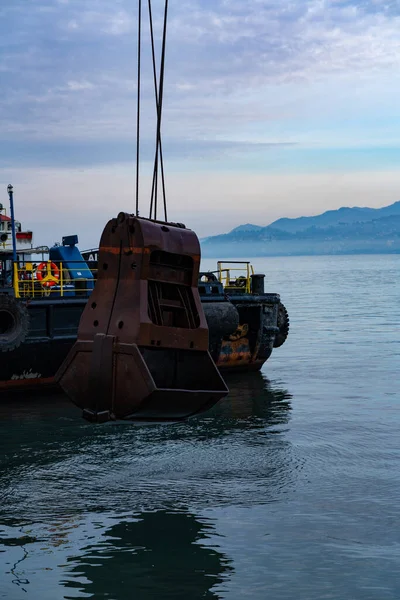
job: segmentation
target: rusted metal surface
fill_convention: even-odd
[[[229,392],[208,351],[208,329],[197,287],[200,261],[200,246],[196,234],[180,225],[153,221],[121,213],[106,225],[100,243],[98,266],[98,280],[80,321],[77,341],[59,370],[56,377],[63,389],[77,405],[84,409],[84,417],[96,421],[115,419],[181,419],[207,409]]]
[[[279,330],[276,325],[279,302],[279,295],[265,294],[265,302],[263,296],[256,296],[253,301],[249,295],[240,297],[241,303],[237,296],[231,299],[235,304],[235,309],[238,313],[239,323],[235,331],[228,335],[223,336],[219,344],[214,344],[212,354],[219,369],[225,371],[243,369],[251,370],[260,368],[265,361],[270,357],[274,346],[274,342]]]

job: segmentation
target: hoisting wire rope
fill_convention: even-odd
[[[157,95],[157,82],[155,60],[154,41],[151,5],[151,0],[148,0],[152,45],[153,71],[155,86],[155,91],[157,111],[157,122],[156,147],[153,174],[153,179],[150,209],[150,218],[152,218],[154,207],[154,219],[157,220],[158,172],[158,164],[160,156],[161,173],[163,193],[164,213],[165,221],[167,221],[167,213],[164,176],[161,135],[161,124],[164,84],[165,58],[167,21],[168,13],[168,0],[165,0],[164,18],[162,44],[160,74],[158,90]]]
[[[138,0],[138,35],[137,66],[137,114],[136,133],[137,137],[136,142],[136,216],[139,216],[139,172],[140,150],[140,112],[141,78],[141,32],[142,10],[142,0]]]
[[[149,21],[152,55],[153,71],[154,87],[157,112],[157,118],[159,113],[159,97],[157,81],[156,64],[155,51],[154,34],[152,13],[151,0],[148,0]],[[159,149],[160,165],[162,186],[164,210],[164,216],[166,222],[167,220],[167,213],[166,200],[165,183],[164,168],[161,136],[160,134],[159,143]],[[151,194],[150,215],[151,216],[153,204],[154,194],[157,189],[158,168],[155,173],[153,170],[153,177]],[[166,22],[166,16],[165,18],[165,24]]]

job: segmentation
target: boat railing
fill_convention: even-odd
[[[13,272],[12,283],[16,298],[27,298],[34,299],[60,297],[89,297],[93,290],[96,280],[97,272],[90,269],[85,261],[67,261],[69,262],[47,260],[42,262],[38,265],[29,261],[18,261],[13,263]]]
[[[251,277],[254,273],[254,270],[250,262],[240,261],[218,261],[217,266],[218,281],[223,284],[225,290],[237,293],[251,293]]]

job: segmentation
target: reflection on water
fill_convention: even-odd
[[[11,408],[3,406],[0,412],[1,460],[0,488],[2,496],[0,538],[0,571],[7,581],[0,597],[74,598],[78,597],[107,598],[216,598],[215,586],[220,585],[233,573],[231,562],[218,545],[214,522],[203,515],[207,507],[262,504],[278,496],[289,487],[296,469],[290,446],[283,436],[288,424],[291,406],[289,392],[271,384],[259,372],[227,378],[231,394],[209,412],[185,423],[146,425],[125,424],[91,425],[80,419],[80,413],[61,396],[25,400],[15,397]]]
[[[109,528],[105,533],[103,542],[88,545],[79,556],[70,559],[71,566],[65,581],[65,588],[76,588],[78,580],[86,579],[82,586],[83,591],[96,597],[108,596],[115,598],[125,598],[127,590],[131,590],[132,597],[147,598],[217,598],[211,589],[216,583],[221,583],[231,570],[228,560],[218,551],[201,545],[211,527],[206,522],[202,523],[189,513],[176,513],[164,511],[151,513],[142,512],[136,521],[122,521]]]
[[[291,394],[286,390],[276,385],[272,385],[260,371],[245,374],[228,374],[225,378],[230,391],[228,398],[217,405],[215,412],[221,412],[225,414],[230,414],[233,418],[244,419],[251,417],[258,420],[265,425],[278,425],[287,423],[289,419],[289,412],[291,408]]]
[[[208,536],[215,534],[212,523],[184,511],[176,512],[170,511],[143,512],[134,517],[106,517],[91,523],[88,519],[72,522],[61,522],[47,529],[41,527],[41,536],[23,535],[17,538],[0,538],[3,551],[8,549],[11,560],[5,572],[5,587],[0,593],[0,597],[18,598],[27,593],[36,598],[46,597],[47,590],[44,583],[52,586],[49,597],[58,598],[57,588],[62,585],[64,598],[86,597],[123,599],[132,597],[139,598],[218,598],[211,588],[224,582],[232,571],[229,559],[217,549],[207,544]],[[73,535],[80,529],[80,536]]]

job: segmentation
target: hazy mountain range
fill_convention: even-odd
[[[379,209],[355,207],[344,207],[337,210],[332,210],[316,216],[293,218],[281,218],[266,226],[251,224],[240,225],[228,233],[206,238],[201,241],[203,257],[214,257],[225,258],[284,255],[350,254],[367,253],[400,253],[400,200],[391,205]]]

